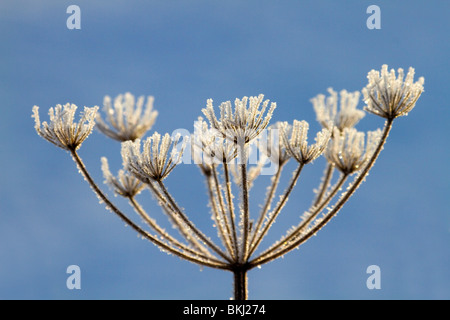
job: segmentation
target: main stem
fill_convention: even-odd
[[[248,272],[247,268],[243,267],[237,267],[237,268],[233,270],[234,280],[234,300],[239,301],[247,300],[248,298],[248,285],[247,272]]]

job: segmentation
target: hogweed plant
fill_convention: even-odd
[[[79,170],[102,203],[141,236],[156,245],[163,251],[202,266],[231,271],[234,276],[234,300],[248,299],[247,284],[247,271],[281,257],[310,239],[338,213],[365,179],[381,152],[396,118],[407,115],[414,107],[423,90],[424,77],[414,83],[414,69],[410,68],[407,74],[401,69],[389,71],[387,65],[383,65],[380,71],[371,70],[368,74],[368,84],[362,91],[366,111],[357,109],[361,92],[336,91],[329,89],[329,96],[321,94],[311,100],[322,130],[316,134],[314,142],[309,141],[309,125],[307,121],[279,122],[269,125],[277,103],[265,100],[263,95],[238,99],[221,103],[218,115],[211,99],[207,100],[206,106],[202,111],[206,119],[199,117],[194,126],[194,133],[187,137],[164,135],[155,132],[143,141],[143,136],[150,130],[158,114],[153,109],[153,97],[139,97],[136,101],[132,94],[120,95],[113,100],[106,95],[103,105],[106,118],[102,119],[97,107],[85,108],[79,121],[75,122],[76,105],[71,104],[59,105],[49,110],[50,122],[41,123],[37,105],[33,109],[36,131],[43,138],[70,153]],[[195,225],[167,188],[165,179],[185,159],[184,154],[190,154],[190,160],[197,164],[206,181],[209,206],[220,243],[216,243]],[[95,127],[106,136],[121,142],[122,168],[115,177],[110,171],[107,158],[101,157],[101,167],[106,182],[116,194],[126,199],[142,221],[137,222],[117,207],[92,178],[78,153],[80,147]],[[298,224],[291,227],[281,239],[264,250],[256,251],[290,198],[305,166],[322,155],[326,158],[326,167],[310,208],[303,213]],[[250,215],[249,190],[267,162],[274,164],[276,168],[258,214]],[[168,233],[139,203],[137,197],[144,189],[148,189],[176,230],[178,235]],[[365,111],[385,118],[384,128],[366,133],[358,131],[355,126],[365,115]],[[282,172],[289,160],[297,164],[284,191],[275,202]],[[263,156],[255,163],[251,161],[250,152],[256,143]],[[239,197],[232,193],[239,189]]]

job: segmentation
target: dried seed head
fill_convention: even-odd
[[[325,128],[332,130],[329,126],[330,123],[341,131],[345,128],[350,128],[355,126],[365,115],[364,111],[356,108],[359,102],[360,94],[358,91],[350,93],[343,89],[340,93],[340,100],[338,97],[338,93],[331,88],[328,88],[329,96],[325,98],[325,95],[320,94],[311,99],[317,118],[318,122]]]
[[[292,132],[292,126],[286,122],[276,122],[275,124],[271,125],[267,128],[267,135],[260,136],[259,141],[259,147],[262,152],[274,163],[278,164],[282,164],[289,160],[291,156],[289,152],[286,149],[284,141],[283,143],[282,131],[284,131],[287,136],[291,136]]]
[[[208,166],[215,164],[230,163],[237,155],[237,144],[224,138],[222,134],[213,128],[209,128],[207,123],[200,116],[194,124],[194,133],[191,137],[191,144],[194,150],[193,154],[195,163]]]
[[[107,158],[103,157],[101,159],[102,166],[101,167],[105,181],[105,182],[115,193],[124,197],[133,197],[141,192],[145,187],[143,183],[138,179],[124,170],[119,170],[117,177],[113,176],[110,171]]]
[[[404,77],[404,70],[399,67],[397,77],[394,69],[388,70],[388,65],[382,65],[381,72],[372,70],[368,73],[368,85],[362,90],[366,105],[365,110],[372,113],[387,119],[393,119],[397,117],[407,115],[414,107],[417,100],[423,92],[424,78],[420,77],[418,81],[414,82],[414,70],[411,66],[405,78]]]
[[[90,135],[95,124],[95,118],[98,108],[99,107],[93,107],[91,108],[85,107],[80,120],[78,123],[74,123],[75,114],[77,109],[76,105],[67,103],[63,106],[59,104],[54,108],[49,108],[50,123],[44,122],[41,124],[39,116],[39,106],[33,106],[33,117],[35,120],[35,129],[40,136],[59,147],[66,150],[75,150],[79,148],[84,140]]]
[[[154,98],[148,95],[144,113],[143,111],[144,101],[144,96],[140,96],[135,103],[135,97],[130,93],[126,93],[123,95],[118,95],[114,100],[114,105],[109,96],[104,96],[103,108],[109,125],[102,119],[100,115],[97,115],[97,128],[104,134],[113,139],[120,141],[134,140],[142,137],[153,125],[155,123],[158,112],[153,110],[153,104]]]
[[[325,128],[318,132],[315,139],[315,144],[309,145],[307,139],[309,124],[305,121],[294,120],[292,127],[292,131],[289,139],[287,127],[282,132],[283,141],[286,149],[290,155],[300,163],[305,164],[314,160],[323,153],[331,136],[331,131]]]
[[[241,99],[235,99],[234,113],[230,101],[224,102],[219,106],[220,110],[220,120],[216,119],[212,99],[208,99],[206,108],[202,109],[203,113],[209,121],[212,128],[220,132],[224,137],[233,142],[241,144],[247,144],[259,135],[267,126],[271,118],[276,107],[276,103],[272,102],[267,113],[265,113],[270,101],[268,100],[263,101],[264,95],[261,94],[257,97],[244,97]]]
[[[353,128],[346,128],[340,133],[336,128],[333,136],[324,154],[328,161],[333,164],[344,174],[351,174],[361,170],[374,151],[378,143],[381,136],[381,130],[371,131],[367,133],[367,141],[365,144],[365,136],[364,132],[360,132]]]
[[[141,150],[141,140],[137,139],[134,141],[126,141],[122,143],[121,153],[125,169],[132,173],[137,178],[144,182],[150,180],[161,181],[166,178],[180,161],[186,145],[187,138],[178,150],[182,138],[179,134],[172,140],[169,134],[165,134],[161,140],[161,135],[156,132],[144,141],[142,153]]]

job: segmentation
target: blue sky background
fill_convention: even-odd
[[[425,91],[412,113],[396,122],[387,144],[367,180],[334,220],[298,250],[249,273],[250,299],[450,299],[450,219],[448,206],[449,178],[449,110],[448,101],[450,6],[448,1],[210,1],[5,1],[0,2],[0,135],[1,139],[0,208],[0,299],[228,299],[232,294],[232,275],[224,271],[205,269],[160,252],[155,246],[141,239],[119,219],[105,210],[78,173],[69,155],[36,136],[31,111],[33,105],[40,105],[43,120],[49,107],[69,102],[82,106],[100,105],[105,94],[113,96],[128,91],[136,95],[154,95],[159,116],[153,130],[170,133],[177,128],[190,129],[210,97],[215,103],[261,93],[278,105],[273,120],[308,120],[313,131],[319,129],[309,99],[330,87],[355,91],[365,87],[367,72],[387,64],[393,68],[414,66],[417,76],[425,76]],[[166,180],[169,188],[197,225],[213,237],[203,179],[194,165],[181,165]],[[293,224],[312,200],[312,188],[317,185],[324,166],[323,158],[307,168],[295,193],[263,245],[267,246]],[[119,145],[94,131],[79,151],[95,179],[101,184],[100,157],[107,156],[114,173],[121,164]],[[82,290],[66,289],[66,267],[79,264],[82,274]],[[373,3],[381,7],[381,30],[368,30],[366,8]],[[68,30],[66,9],[71,3],[81,7],[81,30]],[[366,268],[374,264],[381,267],[381,290],[368,290]],[[383,119],[368,114],[357,128],[370,131],[383,125]],[[250,198],[255,208],[266,187],[264,176],[254,188]],[[161,221],[158,208],[146,192],[139,199]],[[114,198],[120,207],[134,215],[121,199]]]

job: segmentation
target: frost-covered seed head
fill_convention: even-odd
[[[294,120],[290,137],[288,135],[288,130],[282,130],[282,135],[286,150],[288,151],[290,155],[300,163],[305,164],[314,160],[323,153],[331,136],[331,131],[325,128],[318,132],[315,139],[315,144],[308,144],[308,136],[309,124],[305,121]]]
[[[78,123],[74,122],[75,114],[77,109],[76,105],[67,103],[63,106],[59,104],[49,110],[50,123],[44,122],[41,124],[39,116],[39,106],[33,106],[33,114],[32,116],[35,120],[35,129],[40,136],[59,147],[66,150],[75,150],[79,148],[84,140],[90,135],[95,124],[95,118],[98,108],[99,107],[93,107],[91,108],[85,107],[80,120]]]
[[[339,91],[340,98],[339,100],[338,93],[331,88],[328,88],[329,95],[327,98],[324,94],[320,94],[310,100],[316,113],[317,121],[325,128],[332,130],[329,126],[330,123],[341,131],[345,128],[350,128],[355,126],[365,115],[364,111],[356,108],[359,102],[360,94],[358,91],[352,92],[348,92],[345,90]]]
[[[180,143],[181,137],[179,133],[173,140],[167,132],[161,139],[161,135],[156,132],[151,136],[146,139],[143,144],[143,150],[141,153],[141,140],[137,139],[134,141],[127,141],[123,142],[121,152],[124,165],[124,168],[133,174],[137,178],[144,182],[148,182],[149,179],[157,181],[161,181],[167,177],[180,161],[186,145],[186,138],[184,143]]]
[[[214,110],[212,99],[208,99],[206,108],[202,109],[203,113],[209,121],[212,128],[220,132],[223,136],[229,140],[241,144],[247,144],[254,139],[267,127],[276,107],[276,103],[272,102],[269,106],[269,100],[263,101],[264,95],[261,94],[256,97],[244,97],[241,99],[235,99],[234,113],[230,101],[224,102],[219,106],[220,112],[220,119],[217,119]],[[269,110],[266,113],[268,106]]]
[[[133,197],[138,194],[144,189],[145,185],[138,179],[124,170],[119,170],[117,177],[112,175],[109,169],[108,161],[106,157],[101,157],[101,163],[102,163],[101,167],[105,181],[105,182],[115,193],[124,197]]]
[[[362,168],[373,153],[378,143],[381,136],[381,130],[371,131],[367,133],[367,141],[365,144],[365,136],[364,132],[360,132],[353,128],[345,128],[341,133],[336,128],[334,134],[333,139],[331,139],[327,148],[324,154],[328,161],[345,174],[352,174],[362,169]]]
[[[203,120],[201,116],[194,124],[194,133],[191,137],[191,144],[194,150],[193,154],[195,163],[208,166],[215,164],[230,163],[237,155],[237,147],[236,143],[230,141],[223,137],[223,135],[214,128],[209,128],[207,123]]]
[[[287,136],[291,136],[292,132],[292,126],[286,122],[277,122],[271,125],[267,129],[267,135],[260,136],[259,141],[259,145],[260,151],[264,153],[272,162],[278,164],[282,164],[289,160],[291,156],[289,152],[286,149],[284,141],[283,143],[282,131],[284,131]]]
[[[394,69],[388,70],[388,65],[382,65],[381,72],[372,70],[368,74],[368,85],[362,90],[366,105],[365,110],[372,113],[387,119],[393,119],[397,117],[407,115],[414,107],[416,102],[424,90],[424,78],[420,77],[418,81],[414,82],[414,76],[415,72],[414,68],[410,67],[405,78],[404,71],[401,67],[397,71],[398,75],[397,77]]]
[[[158,112],[153,110],[153,103],[154,99],[152,96],[148,96],[145,106],[145,111],[143,111],[144,103],[144,96],[140,96],[135,102],[135,97],[131,93],[119,94],[115,99],[114,98],[114,104],[109,96],[104,96],[103,109],[106,115],[106,119],[109,125],[102,119],[100,115],[97,116],[97,128],[104,134],[113,139],[120,141],[134,140],[142,137],[153,125],[155,123]]]

